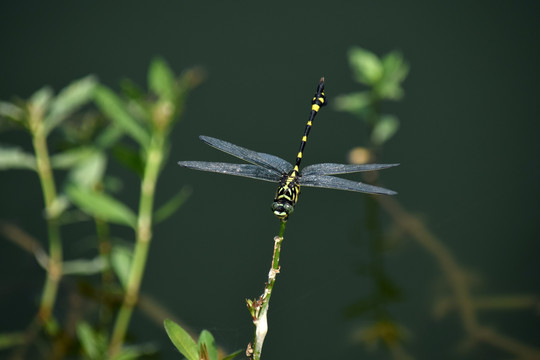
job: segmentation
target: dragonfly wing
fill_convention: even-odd
[[[288,162],[276,156],[247,149],[219,139],[201,135],[200,140],[209,145],[219,150],[227,153],[250,163],[264,167],[264,168],[276,171],[280,173],[287,173],[292,170],[293,166]]]
[[[232,175],[245,177],[272,182],[278,182],[281,176],[281,173],[275,170],[267,169],[256,165],[248,164],[236,164],[215,162],[193,161],[181,161],[177,164],[183,167],[203,171]]]
[[[351,173],[371,171],[384,169],[397,166],[400,164],[363,164],[359,165],[328,163],[322,163],[305,167],[302,171],[302,175],[329,175]]]
[[[303,175],[300,179],[300,185],[303,186],[324,188],[353,191],[374,194],[378,194],[393,195],[398,194],[394,191],[363,183],[331,176],[319,175]]]

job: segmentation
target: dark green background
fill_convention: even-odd
[[[337,95],[361,89],[352,79],[345,52],[355,44],[381,55],[397,48],[411,65],[403,101],[385,105],[384,111],[399,116],[402,125],[397,135],[385,147],[382,162],[400,162],[402,166],[381,173],[384,185],[399,192],[398,199],[410,211],[419,215],[454,254],[461,265],[481,280],[473,292],[482,295],[538,294],[539,214],[539,70],[539,3],[535,1],[502,2],[498,1],[366,1],[190,2],[182,1],[52,2],[30,1],[0,3],[2,47],[0,58],[0,100],[10,100],[14,94],[25,98],[45,84],[61,89],[71,81],[91,73],[113,88],[125,76],[145,85],[148,64],[155,55],[162,55],[176,72],[193,65],[202,65],[208,72],[207,81],[190,95],[185,115],[174,132],[171,156],[159,184],[157,200],[161,204],[184,184],[192,184],[195,193],[177,215],[157,228],[142,289],[196,330],[208,328],[228,350],[244,348],[252,336],[252,325],[243,299],[259,296],[266,278],[278,222],[268,210],[276,188],[272,184],[185,170],[175,166],[178,160],[231,160],[196,140],[201,133],[293,160],[309,109],[309,100],[320,76],[325,76],[328,101]],[[282,256],[282,267],[269,312],[270,329],[263,352],[264,359],[296,359],[390,358],[388,351],[369,353],[349,340],[352,332],[372,319],[344,320],[343,308],[371,291],[372,282],[354,271],[367,258],[363,222],[364,195],[306,188],[288,225]],[[445,284],[437,263],[414,242],[408,240],[387,255],[387,270],[406,295],[401,303],[390,307],[391,313],[412,335],[404,347],[418,359],[503,358],[507,355],[483,345],[464,355],[456,347],[466,338],[455,312],[440,321],[432,318],[432,306]],[[32,258],[4,240],[0,244],[1,314],[0,331],[23,329],[31,317],[41,290],[42,274]],[[327,107],[318,117],[305,153],[305,163],[344,162],[348,149],[365,144],[365,128],[355,118]],[[44,239],[41,192],[35,173],[3,172],[0,176],[0,217],[15,222],[40,239]],[[531,345],[539,343],[540,327],[536,312],[529,310],[481,313],[479,320]],[[156,341],[163,349],[164,358],[179,358],[166,338],[164,330],[137,313],[131,332],[139,341]],[[138,185],[136,177],[119,172],[126,182],[121,198],[135,209]],[[75,259],[80,253],[80,232],[67,230],[66,255]],[[0,143],[18,143],[29,148],[29,140],[21,134],[0,133]],[[65,280],[64,292],[75,282]]]

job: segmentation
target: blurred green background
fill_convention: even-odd
[[[175,129],[169,161],[158,185],[157,202],[162,203],[184,184],[192,185],[193,195],[174,217],[156,228],[142,290],[197,332],[204,328],[211,330],[219,344],[230,351],[245,347],[252,337],[252,324],[243,299],[257,297],[264,285],[279,224],[268,209],[275,191],[274,184],[180,169],[177,160],[233,161],[229,157],[202,144],[197,137],[202,133],[293,161],[309,110],[309,102],[319,78],[325,76],[329,104],[337,95],[363,89],[353,81],[346,51],[355,44],[380,55],[399,49],[411,67],[402,101],[384,104],[383,111],[400,117],[401,129],[385,146],[380,162],[400,162],[400,167],[380,173],[383,186],[398,191],[397,200],[436,234],[471,278],[471,295],[484,297],[525,295],[537,298],[540,291],[539,275],[540,169],[538,162],[540,55],[538,50],[540,5],[537,1],[495,2],[489,1],[405,2],[391,1],[191,2],[179,1],[55,2],[1,2],[0,99],[25,98],[47,83],[57,91],[73,80],[92,73],[114,90],[125,76],[145,86],[147,69],[153,56],[163,56],[176,73],[197,64],[207,69],[207,80],[190,94],[183,118]],[[288,224],[279,275],[269,312],[270,329],[263,350],[263,358],[335,359],[340,358],[388,359],[392,353],[384,348],[371,352],[353,335],[375,323],[371,312],[348,320],[344,308],[373,291],[373,281],[357,270],[369,258],[364,228],[364,194],[305,188],[299,203]],[[436,303],[451,293],[435,258],[407,236],[384,255],[386,270],[402,292],[401,300],[387,307],[393,318],[409,334],[401,347],[416,359],[477,359],[508,358],[508,353],[484,344],[472,345],[455,310],[438,319],[432,314]],[[6,241],[0,241],[0,332],[22,329],[34,315],[44,275],[33,258]],[[304,165],[322,162],[345,162],[349,149],[366,144],[365,126],[357,119],[330,106],[320,112],[307,145]],[[0,174],[0,218],[17,224],[39,239],[45,239],[42,196],[37,177],[31,172],[13,171]],[[479,321],[528,346],[539,346],[540,324],[537,305],[514,309],[478,311]],[[161,326],[137,311],[129,331],[132,340],[156,342],[164,359],[180,359]],[[119,198],[136,209],[139,179],[112,163],[113,171],[126,182]],[[66,259],[84,253],[78,240],[87,234],[68,229],[65,238]],[[14,143],[30,149],[30,140],[20,133],[0,132],[0,143]],[[60,294],[67,294],[77,279],[65,279]],[[130,231],[118,230],[117,235],[132,239]]]

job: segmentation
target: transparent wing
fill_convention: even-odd
[[[398,194],[394,191],[375,186],[363,183],[331,176],[321,175],[302,175],[300,179],[300,185],[303,186],[325,188],[360,192],[374,194],[378,194],[393,195]]]
[[[306,166],[302,171],[302,175],[329,175],[350,173],[371,171],[384,169],[397,166],[400,164],[373,164],[351,165],[347,164],[325,163]]]
[[[201,135],[200,140],[209,145],[219,150],[256,165],[258,165],[268,169],[276,171],[281,174],[283,173],[287,173],[292,170],[293,166],[288,162],[276,156],[264,153],[256,152],[233,144],[219,139]]]
[[[280,181],[281,174],[274,170],[267,169],[256,165],[246,164],[236,164],[215,162],[193,161],[181,161],[177,164],[183,167],[197,170],[246,177],[265,181],[276,182]]]

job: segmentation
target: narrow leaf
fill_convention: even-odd
[[[179,192],[157,210],[154,215],[154,220],[155,224],[156,224],[165,220],[175,213],[186,201],[190,196],[192,192],[192,188],[188,186],[183,186]]]
[[[199,338],[198,344],[200,348],[205,347],[208,355],[208,359],[211,360],[218,360],[218,352],[216,344],[214,338],[210,332],[206,330],[203,330],[200,335]]]
[[[189,360],[199,360],[199,355],[198,346],[188,333],[181,327],[172,321],[167,318],[164,322],[164,326],[169,337],[177,349]]]
[[[356,92],[337,96],[332,103],[336,110],[340,111],[344,111],[352,113],[357,114],[363,111],[371,105],[370,96],[368,92]]]
[[[18,106],[15,105],[9,102],[6,102],[0,101],[0,117],[3,117],[20,123],[23,119],[24,115],[24,110]]]
[[[25,343],[27,337],[25,333],[23,332],[14,332],[12,333],[0,333],[0,350],[4,350],[13,347],[17,346],[22,345]]]
[[[375,85],[381,78],[383,74],[383,68],[380,59],[373,53],[359,47],[354,47],[349,50],[349,62],[355,76],[356,80],[367,85]]]
[[[128,207],[117,200],[105,194],[96,192],[83,187],[72,184],[67,187],[66,191],[71,201],[85,212],[91,215],[116,224],[125,225],[135,228],[136,226],[136,216]]]
[[[94,90],[97,85],[96,77],[88,76],[75,81],[62,90],[53,101],[49,112],[44,121],[46,133],[48,133],[60,124],[64,120],[82,106],[91,100],[93,95]]]
[[[235,358],[241,354],[245,353],[245,350],[240,349],[235,352],[228,355],[221,360],[231,360]]]
[[[30,98],[28,102],[30,106],[35,110],[33,111],[39,111],[42,115],[46,112],[50,105],[51,100],[53,97],[53,92],[51,88],[46,86],[39,90],[34,93]]]
[[[64,261],[62,265],[62,274],[67,275],[74,275],[72,274],[81,275],[89,275],[96,274],[101,272],[105,269],[107,265],[105,261],[101,256],[98,256],[93,259],[80,259],[76,260]]]
[[[35,157],[31,154],[25,152],[21,149],[16,147],[6,146],[0,145],[0,170],[15,169],[25,169],[36,170],[36,162]]]
[[[137,122],[128,112],[124,104],[116,94],[104,86],[98,86],[95,92],[95,101],[100,108],[115,124],[121,128],[141,145],[146,146],[149,142],[149,135],[146,129]]]
[[[77,165],[73,167],[68,176],[70,183],[75,184],[80,187],[91,188],[102,181],[107,165],[107,159],[104,153],[98,151],[94,151],[84,159],[80,161]]]
[[[78,338],[84,351],[89,359],[99,359],[101,353],[99,336],[97,335],[88,323],[84,322],[77,323],[77,328],[76,330]]]
[[[93,154],[95,150],[89,147],[80,147],[67,150],[61,153],[56,154],[51,157],[51,164],[53,168],[58,169],[68,169],[80,163]]]
[[[376,145],[381,145],[391,138],[397,131],[399,127],[399,121],[397,117],[390,115],[383,115],[380,119],[376,124],[371,134],[371,141]]]
[[[175,78],[174,74],[164,60],[160,58],[155,58],[152,62],[150,66],[148,77],[149,88],[156,94],[160,97],[166,100],[173,100],[173,97],[175,85]]]
[[[119,145],[113,147],[112,152],[115,159],[119,161],[122,165],[136,173],[138,176],[142,178],[144,171],[144,161],[142,158],[140,153],[136,151],[129,147],[125,146],[121,144],[117,144]]]
[[[111,262],[113,269],[121,283],[125,290],[127,287],[129,276],[133,255],[132,249],[126,246],[117,245],[112,248],[111,255]]]

